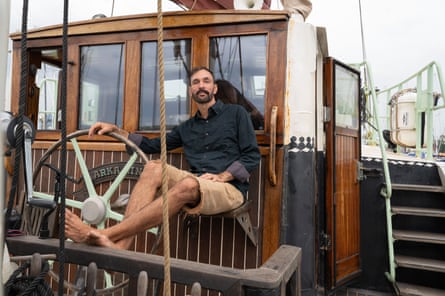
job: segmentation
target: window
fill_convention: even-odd
[[[122,109],[123,99],[124,54],[124,46],[120,44],[107,45],[81,46],[81,53],[80,88],[79,125],[79,129],[85,129],[97,121],[103,121],[113,123],[118,126],[122,126],[122,119],[123,113]]]
[[[191,40],[175,40],[173,41],[164,41],[164,78],[166,127],[171,128],[178,125],[182,122],[189,118],[190,106],[187,88],[188,88],[188,74],[190,67]],[[139,130],[159,130],[160,124],[160,103],[159,80],[159,71],[157,53],[157,42],[143,42],[142,47],[141,92]]]
[[[336,121],[336,125],[346,128],[353,129],[359,129],[359,105],[358,107],[359,99],[359,75],[339,65],[335,65],[335,93],[336,103],[335,107]]]
[[[58,128],[58,124],[60,117],[58,113],[58,92],[60,68],[45,62],[42,62],[41,67],[37,72],[36,79],[36,84],[40,90],[39,93],[39,109],[37,119],[37,130],[54,130]],[[45,51],[41,54],[45,56]]]
[[[253,105],[253,107],[245,107],[251,114],[255,129],[264,129],[264,113],[266,70],[266,50],[267,40],[266,35],[252,35],[248,36],[220,37],[210,38],[210,60],[209,62],[210,68],[214,73],[216,79],[221,79],[229,81],[242,94],[243,100],[247,100],[247,105]],[[239,104],[244,105],[237,100]]]

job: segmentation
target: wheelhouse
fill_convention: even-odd
[[[47,156],[46,151],[61,139],[60,90],[66,84],[67,100],[66,129],[69,134],[86,129],[96,121],[112,122],[124,129],[150,137],[160,136],[160,105],[159,69],[164,70],[166,125],[169,130],[194,114],[197,109],[187,92],[187,72],[195,66],[208,66],[218,79],[229,80],[250,102],[263,117],[263,124],[256,125],[256,134],[262,155],[260,166],[252,173],[248,195],[251,206],[248,213],[252,224],[253,239],[235,220],[222,217],[200,217],[192,223],[180,215],[171,219],[172,257],[235,268],[258,268],[278,250],[281,244],[293,244],[303,248],[302,287],[311,293],[321,286],[331,290],[357,276],[360,271],[359,187],[356,174],[352,174],[360,156],[359,98],[360,73],[344,64],[328,57],[325,31],[303,22],[288,12],[280,11],[193,11],[164,13],[163,18],[163,64],[158,60],[158,16],[149,14],[95,19],[70,24],[68,31],[68,65],[66,82],[61,79],[62,55],[62,26],[52,26],[27,32],[27,49],[21,48],[21,34],[13,34],[12,112],[18,112],[20,85],[19,81],[21,50],[27,50],[29,63],[28,90],[25,112],[37,129],[32,148],[35,192],[54,192],[55,174],[38,160],[42,159],[58,166],[60,147],[52,149],[53,155]],[[121,170],[118,164],[128,159],[124,144],[104,136],[91,139],[81,134],[75,144],[68,146],[67,173],[75,181],[67,185],[67,198],[81,202],[86,198],[79,167],[75,162],[78,144],[98,191],[104,191],[112,185],[94,178],[101,171]],[[148,234],[139,234],[133,249],[139,252],[148,252],[155,239]],[[186,170],[187,164],[180,149],[169,152],[168,162]],[[130,176],[111,198],[111,203],[130,192],[135,179]],[[29,222],[33,232],[37,232],[40,224]],[[20,211],[26,212],[26,204],[22,202]]]

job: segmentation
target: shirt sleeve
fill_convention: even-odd
[[[243,183],[247,181],[250,175],[250,172],[255,169],[258,165],[260,161],[260,154],[258,144],[257,144],[255,132],[250,118],[247,112],[243,108],[239,108],[238,117],[237,119],[238,123],[238,131],[237,135],[240,152],[240,158],[236,161],[231,164],[226,170],[232,174],[237,180]]]
[[[148,154],[159,153],[161,150],[161,143],[160,138],[156,138],[150,139],[139,134],[129,133],[128,139],[137,145],[144,153]],[[173,129],[172,131],[167,134],[166,138],[167,150],[169,150],[180,147],[182,143],[180,135],[177,129]]]

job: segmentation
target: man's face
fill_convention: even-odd
[[[207,70],[201,70],[193,74],[191,78],[190,93],[195,102],[199,104],[205,104],[209,102],[213,99],[215,94],[217,90],[217,87],[214,82],[212,76]]]

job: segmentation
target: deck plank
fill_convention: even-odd
[[[398,240],[399,240],[422,242],[440,244],[445,244],[445,235],[443,234],[438,233],[422,232],[418,231],[398,230],[393,230],[393,237]]]
[[[392,206],[391,208],[393,213],[396,214],[408,215],[421,216],[436,217],[445,218],[445,210],[438,209],[434,208],[411,207],[398,206]]]
[[[425,258],[405,256],[401,255],[398,255],[394,257],[397,264],[399,267],[403,267],[423,270],[427,270],[429,271],[445,273],[445,261],[438,260]]]
[[[400,295],[405,296],[441,296],[445,295],[445,291],[443,290],[427,287],[415,285],[404,283],[399,282],[397,285],[400,291]]]

